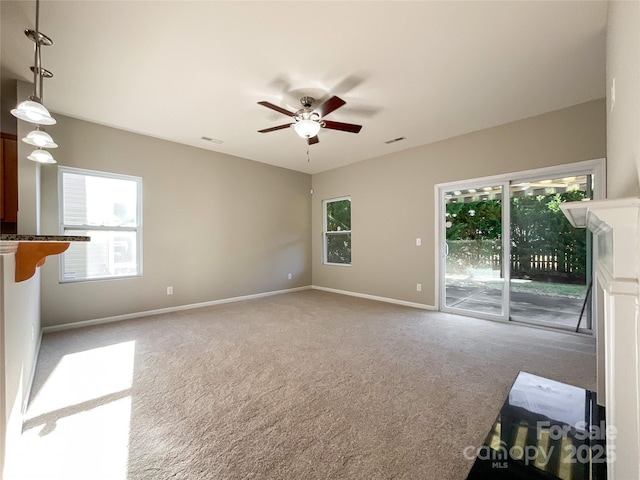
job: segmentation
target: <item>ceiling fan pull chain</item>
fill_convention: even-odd
[[[307,149],[307,157],[309,163],[310,161],[310,156],[309,149]]]

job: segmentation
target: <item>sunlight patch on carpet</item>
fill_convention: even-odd
[[[131,394],[135,355],[135,341],[129,341],[64,355],[41,388],[32,400],[24,424],[21,444],[26,448],[19,448],[7,467],[7,480],[17,480],[39,478],[73,480],[78,479],[123,480],[127,478],[128,455],[132,399]],[[55,458],[68,458],[72,460],[62,464]],[[57,465],[58,471],[52,471],[50,465]],[[46,465],[50,467],[45,471],[39,471]],[[32,458],[38,458],[39,462],[33,462]]]
[[[113,393],[128,390],[132,387],[135,348],[135,341],[129,341],[64,355],[36,396],[31,401],[29,409],[30,418],[100,398]]]

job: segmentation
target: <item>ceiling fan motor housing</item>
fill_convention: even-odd
[[[312,97],[308,96],[305,96],[300,99],[300,103],[306,108],[310,108],[311,106],[315,101],[316,100]]]
[[[320,122],[320,114],[314,111],[311,107],[315,101],[314,97],[305,96],[300,99],[300,103],[302,104],[303,108],[299,109],[295,114],[294,119],[298,122],[304,120],[310,120],[316,122]]]
[[[302,107],[294,113],[283,108],[266,101],[257,102],[261,105],[293,118],[294,124],[290,123],[257,131],[263,133],[265,133],[283,129],[292,126],[298,135],[307,139],[309,145],[318,143],[318,139],[317,134],[320,128],[324,128],[355,133],[359,133],[362,126],[358,125],[332,121],[324,121],[323,117],[344,105],[345,101],[334,95],[316,108],[311,108],[315,101],[313,97],[307,96],[303,96],[300,100]]]

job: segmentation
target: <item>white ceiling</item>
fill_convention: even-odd
[[[596,1],[522,1],[484,2],[425,1],[285,2],[263,1],[71,1],[41,0],[40,30],[54,39],[54,46],[42,48],[43,66],[54,73],[54,78],[44,82],[45,105],[54,112],[127,130],[305,172],[314,173],[603,97],[605,93],[605,30],[607,3]],[[310,147],[290,129],[261,134],[257,130],[289,122],[290,118],[256,104],[262,99],[294,111],[301,96],[309,94],[323,100],[336,94],[348,103],[328,116],[330,120],[364,125],[359,135],[322,129],[319,144]],[[30,81],[34,46],[21,32],[35,24],[35,1],[2,2],[2,76]],[[202,135],[224,140],[220,145],[201,140]],[[407,140],[386,146],[385,141],[402,136]]]

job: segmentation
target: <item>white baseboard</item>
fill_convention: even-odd
[[[388,303],[401,305],[426,310],[436,310],[435,306],[407,301],[385,297],[378,296],[355,292],[342,290],[319,286],[313,285],[310,288],[318,290],[334,293],[351,296],[377,301]]]
[[[204,302],[157,309],[101,318],[82,321],[67,324],[43,327],[41,332],[47,333],[85,327],[115,322],[137,318],[173,312],[210,306],[241,301],[306,290],[313,287],[307,286],[293,288],[247,295]]]
[[[155,315],[222,304],[265,297],[304,290],[313,289],[350,296],[358,297],[387,303],[396,304],[426,310],[435,310],[434,306],[384,297],[312,285],[306,286],[267,292],[227,298],[217,300],[144,311],[108,317],[99,318],[60,325],[48,326],[42,328],[41,334],[116,322],[121,321]]]

